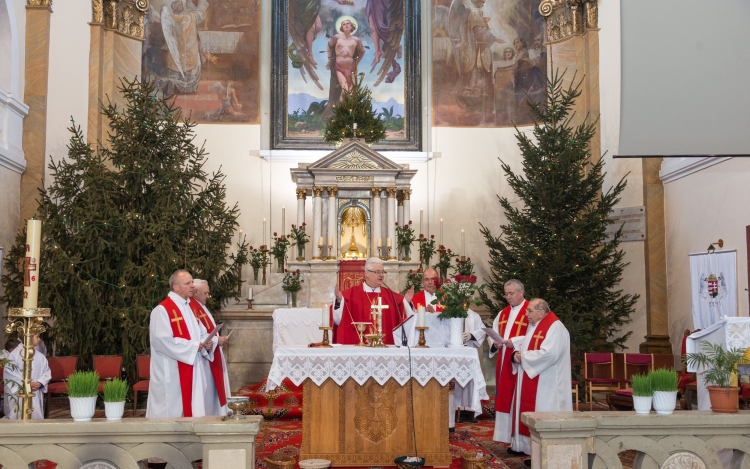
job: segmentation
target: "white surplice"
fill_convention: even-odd
[[[521,347],[521,365],[513,363],[514,372],[517,376],[517,394],[514,401],[513,412],[517,429],[520,422],[520,396],[524,391],[522,387],[522,378],[524,373],[532,379],[539,376],[535,408],[534,412],[572,411],[570,341],[569,333],[559,319],[550,326],[547,333],[538,350],[527,351],[537,325],[529,325]],[[530,438],[517,432],[511,439],[511,449],[530,454]]]
[[[495,411],[495,425],[494,429],[493,440],[505,443],[510,443],[512,428],[511,414]],[[483,339],[486,336],[489,346],[489,357],[491,358],[499,352],[500,354],[497,359],[501,366],[501,373],[505,353],[512,353],[512,350],[500,344],[496,344],[492,338],[487,336],[485,332],[480,330]],[[519,313],[527,302],[525,299],[521,304],[511,307],[507,324],[510,325],[514,324]],[[500,335],[499,326],[499,321],[501,314],[497,313],[493,323],[492,329]],[[502,335],[503,339],[508,339],[513,328],[511,327],[505,327],[505,331]],[[495,389],[499,389],[498,382]],[[501,375],[496,372],[496,377]],[[478,340],[480,338],[475,336]]]
[[[198,366],[194,366],[198,358],[200,340],[207,335],[206,329],[195,317],[189,305],[189,301],[170,291],[169,296],[179,309],[185,321],[180,321],[181,326],[188,328],[191,339],[176,338],[173,334],[169,316],[165,308],[159,305],[152,310],[149,329],[151,354],[150,368],[151,372],[147,405],[146,418],[165,417],[183,417],[182,395],[177,361],[193,366],[193,383],[191,403],[193,417],[206,416],[204,394],[206,383],[205,375]],[[206,351],[201,349],[200,354],[207,357]]]
[[[231,396],[228,379],[226,363],[222,348],[218,346],[218,335],[212,339],[212,348],[208,353],[207,357],[201,356],[198,361],[201,362],[201,369],[205,376],[207,384],[206,392],[204,394],[206,415],[227,415],[227,405],[221,407],[218,396],[218,392],[210,366],[210,361],[220,359],[222,364],[223,373],[224,389],[227,397]],[[217,324],[212,315],[206,306],[199,302],[206,315],[215,328]],[[227,330],[224,330],[225,335]]]
[[[20,411],[20,402],[16,395],[20,390],[22,381],[23,369],[23,344],[19,344],[6,358],[10,361],[5,367],[3,371],[3,379],[11,382],[6,382],[5,386],[4,409],[6,418],[11,419],[18,419],[17,410]],[[47,392],[46,387],[51,378],[51,374],[46,357],[37,351],[34,355],[31,364],[32,368],[31,379],[32,382],[39,382],[43,387],[33,392],[35,395],[32,399],[32,419],[44,419],[43,395]],[[16,369],[12,370],[10,365],[14,365]]]

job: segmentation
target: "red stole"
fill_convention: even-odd
[[[427,307],[425,291],[421,289],[421,291],[415,294],[412,301],[415,309],[417,309],[421,306]],[[434,305],[433,306],[436,312],[442,312],[442,309],[438,302],[438,304]]]
[[[384,335],[384,344],[394,345],[392,330],[399,325],[404,314],[403,307],[403,297],[397,293],[393,292],[397,304],[394,305],[390,290],[383,286],[380,287],[380,293],[366,293],[362,284],[343,291],[344,301],[341,319],[334,338],[335,343],[354,345],[359,344],[360,340],[355,327],[351,322],[372,322],[371,309],[372,303],[377,304],[378,295],[382,300],[383,305],[387,305],[388,309],[383,309],[382,322],[382,328]],[[333,310],[331,306],[331,315]]]
[[[504,413],[510,413],[516,385],[516,377],[512,372],[512,363],[511,356],[513,350],[509,348],[505,352],[501,361],[499,356],[496,365],[496,391],[495,410]],[[525,335],[528,325],[528,320],[526,316],[526,310],[529,302],[524,300],[524,303],[517,315],[514,323],[508,324],[512,307],[508,306],[500,312],[498,327],[498,334],[503,338],[507,327],[512,328],[508,338],[511,338]]]
[[[520,368],[519,373],[523,373],[520,399],[519,416],[525,412],[534,412],[536,404],[538,383],[539,375],[532,379]],[[536,328],[528,346],[527,351],[539,350],[552,324],[559,320],[553,312],[549,312],[540,322]],[[529,428],[521,422],[519,417],[519,431],[521,435],[530,436]]]
[[[184,417],[192,417],[192,398],[193,376],[193,366],[179,361],[177,361]],[[160,305],[164,307],[167,312],[174,337],[189,340],[193,340],[190,335],[187,325],[180,309],[171,298],[167,297]]]
[[[224,385],[224,371],[221,356],[221,351],[217,346],[217,350],[214,351],[214,360],[209,362],[211,371],[213,376],[218,395],[219,401],[221,406],[227,405],[226,392]],[[206,314],[202,306],[198,301],[191,297],[190,300],[190,306],[196,318],[200,322],[205,326],[209,334],[213,331],[215,327],[213,323]]]

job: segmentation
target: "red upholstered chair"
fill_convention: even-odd
[[[647,366],[649,371],[653,371],[654,363],[653,354],[632,354],[626,353],[624,356],[624,382],[627,388],[629,388],[632,381],[629,377],[633,374],[632,369],[633,366],[642,367]],[[628,365],[631,365],[631,374],[628,373]]]
[[[592,395],[594,391],[615,391],[620,389],[620,380],[614,377],[614,362],[612,353],[585,353],[584,371],[585,383],[588,390],[588,396],[589,402],[592,402]],[[606,366],[608,364],[609,372],[607,377],[594,377],[597,367],[601,368]],[[589,364],[592,364],[592,377],[589,377]]]
[[[98,392],[103,392],[105,382],[116,378],[120,378],[121,374],[122,357],[120,354],[115,356],[93,356],[93,369],[98,373],[101,380],[98,387]]]
[[[55,395],[67,395],[67,381],[69,376],[75,372],[78,356],[68,356],[66,357],[48,357],[47,359],[51,374],[51,378],[47,386],[47,392],[44,398],[45,402],[44,417],[49,419],[50,405],[51,398]]]
[[[138,392],[148,392],[150,379],[150,355],[137,355],[137,369],[139,381],[133,385],[134,402],[133,407],[133,417],[135,417],[137,413]]]

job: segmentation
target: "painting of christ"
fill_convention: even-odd
[[[166,96],[175,96],[175,103],[193,120],[200,123],[259,123],[260,55],[260,0],[151,0],[145,22],[145,40],[143,44],[142,74],[155,81],[158,91]]]

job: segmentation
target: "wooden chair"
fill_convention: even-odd
[[[138,392],[148,392],[150,379],[150,355],[137,355],[137,372],[139,381],[133,385],[133,393],[134,397],[133,410],[133,418],[137,415]]]
[[[579,406],[578,399],[579,401],[578,385],[579,385],[578,381],[572,381],[572,393],[574,397],[574,401],[576,410],[577,412],[579,410]]]
[[[67,356],[65,357],[48,357],[47,359],[51,374],[51,378],[47,386],[47,391],[44,399],[45,403],[44,414],[45,419],[49,418],[51,398],[55,396],[63,395],[67,395],[67,383],[69,376],[75,372],[78,356]]]
[[[644,366],[648,366],[648,371],[653,371],[654,367],[654,359],[653,354],[632,354],[626,353],[624,356],[624,381],[626,389],[629,388],[632,381],[629,377],[633,374],[628,372],[628,365],[641,367]]]
[[[593,403],[592,395],[594,391],[615,391],[620,389],[620,379],[614,378],[614,362],[612,353],[586,353],[584,356],[584,372],[585,384],[587,388],[589,402]],[[597,366],[609,365],[609,376],[603,378],[593,377],[589,377],[588,372],[588,365],[592,364],[592,375],[595,375]]]
[[[120,354],[115,356],[93,356],[93,369],[99,374],[100,380],[98,388],[99,393],[103,391],[105,383],[115,378],[120,378],[121,374],[122,357]]]

